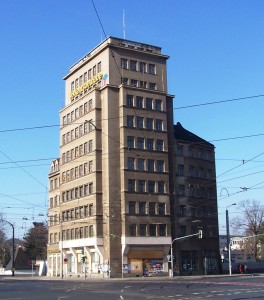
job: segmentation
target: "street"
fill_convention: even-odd
[[[264,287],[263,276],[232,276],[231,278],[227,276],[218,276],[214,277],[188,277],[162,278],[104,279],[106,280],[65,280],[41,278],[20,278],[0,277],[0,300],[30,300],[50,299],[48,300],[72,299],[85,300],[83,299],[99,300],[103,299],[116,300],[120,299],[125,300],[140,299],[174,299],[181,300],[204,299],[228,299],[232,300],[257,299],[264,299]]]

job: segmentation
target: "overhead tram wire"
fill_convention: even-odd
[[[190,108],[197,107],[211,105],[224,103],[238,101],[244,100],[257,98],[264,97],[264,94],[258,94],[260,95],[256,95],[244,97],[230,99],[217,101],[203,103],[190,105],[187,106],[177,107],[173,109],[175,110]]]

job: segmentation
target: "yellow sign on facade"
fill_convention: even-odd
[[[102,73],[99,73],[93,77],[79,87],[77,88],[69,94],[69,96],[71,99],[78,95],[80,93],[84,90],[89,88],[102,79],[103,75]]]

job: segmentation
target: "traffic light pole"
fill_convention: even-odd
[[[183,239],[185,239],[190,237],[197,236],[198,234],[199,238],[202,238],[202,230],[199,230],[198,233],[185,236],[173,239],[171,243],[171,258],[170,256],[171,262],[171,270],[170,277],[174,278],[173,277],[173,266],[174,268],[173,263],[173,243],[178,240]]]

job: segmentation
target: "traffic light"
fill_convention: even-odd
[[[198,233],[198,238],[201,239],[202,239],[202,232],[203,234],[202,230],[199,230]]]

